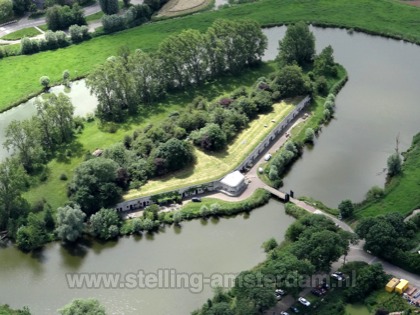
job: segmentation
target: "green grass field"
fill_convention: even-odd
[[[55,209],[64,204],[67,200],[66,188],[67,182],[59,179],[61,174],[66,174],[69,179],[72,179],[73,170],[83,161],[85,152],[92,152],[97,148],[104,148],[116,142],[121,141],[126,134],[131,134],[136,128],[142,128],[151,122],[157,124],[167,118],[169,114],[182,108],[189,103],[196,97],[200,95],[210,100],[228,94],[240,86],[251,86],[258,77],[265,76],[274,71],[274,63],[265,63],[261,67],[245,71],[242,75],[233,77],[225,77],[192,90],[177,93],[169,95],[165,100],[153,107],[153,111],[149,110],[140,113],[130,121],[124,124],[120,125],[116,133],[109,133],[102,131],[99,127],[97,122],[86,123],[82,134],[77,135],[76,141],[72,144],[70,148],[74,155],[69,159],[63,158],[59,155],[47,165],[49,170],[47,181],[41,182],[34,182],[31,189],[23,195],[31,203],[45,198],[48,203]]]
[[[2,37],[1,39],[8,40],[18,40],[24,37],[33,37],[37,35],[41,34],[37,29],[33,27],[28,27],[30,28],[25,28],[8,34]]]
[[[393,179],[386,187],[385,192],[385,196],[379,200],[368,204],[357,210],[356,214],[356,218],[375,216],[379,214],[383,214],[393,212],[399,212],[404,215],[407,215],[415,209],[420,208],[420,137],[420,133],[414,137],[412,146],[406,155],[406,160],[403,165],[403,174]]]
[[[314,22],[325,25],[333,25],[400,37],[416,42],[420,42],[420,30],[417,26],[419,20],[420,8],[405,5],[395,1],[359,0],[350,1],[340,0],[302,0],[298,2],[294,0],[263,0],[256,2],[215,11],[210,11],[184,17],[151,23],[115,34],[98,37],[83,43],[54,51],[44,52],[30,56],[24,56],[10,57],[0,60],[0,73],[9,78],[7,84],[0,85],[0,111],[18,103],[29,95],[40,91],[38,80],[42,75],[48,75],[54,83],[59,82],[63,70],[69,69],[73,75],[77,72],[78,76],[86,75],[94,66],[103,62],[109,56],[115,54],[120,46],[126,45],[132,50],[140,48],[148,52],[154,51],[162,40],[171,34],[176,33],[186,28],[205,30],[216,18],[239,19],[247,18],[253,19],[266,26],[270,25],[293,22],[301,20]],[[21,75],[12,75],[16,73]]]

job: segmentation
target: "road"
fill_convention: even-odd
[[[46,20],[45,17],[42,17],[34,19],[29,19],[27,15],[16,22],[17,23],[13,23],[0,27],[0,38],[3,36],[16,31],[22,29],[30,27],[38,26],[46,24]],[[83,7],[84,15],[87,16],[94,14],[101,11],[98,1],[96,3],[89,6]],[[131,0],[131,4],[142,4],[144,0]],[[4,41],[1,42],[4,43]]]

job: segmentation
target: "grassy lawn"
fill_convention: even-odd
[[[420,208],[420,135],[419,133],[418,135],[414,136],[412,146],[406,154],[406,159],[403,165],[403,171],[402,175],[395,178],[389,183],[386,185],[384,197],[379,200],[366,205],[356,211],[356,218],[375,216],[379,214],[383,214],[393,212],[399,212],[405,216],[415,209]]]
[[[20,56],[6,58],[0,61],[0,73],[9,78],[7,84],[0,85],[0,111],[5,109],[19,102],[30,94],[38,92],[40,88],[38,80],[41,75],[49,75],[53,83],[59,81],[63,70],[68,69],[74,74],[76,70],[79,76],[86,75],[96,65],[101,63],[109,56],[115,54],[120,46],[126,45],[132,50],[140,48],[148,52],[156,50],[159,43],[166,37],[187,27],[196,29],[204,30],[217,18],[237,19],[246,18],[253,19],[264,25],[269,25],[294,22],[300,20],[316,22],[326,25],[333,25],[358,29],[399,37],[403,37],[411,41],[420,42],[420,30],[417,26],[420,13],[420,9],[393,1],[361,0],[348,1],[342,0],[302,0],[298,2],[294,0],[263,0],[256,2],[215,11],[210,11],[175,19],[151,23],[115,34],[99,37],[83,43],[54,51],[43,52],[30,56]]]
[[[33,27],[28,27],[30,28],[25,28],[8,34],[2,37],[2,39],[7,40],[18,40],[24,37],[33,37],[37,35],[41,34],[37,29]]]
[[[234,169],[263,139],[276,125],[270,120],[280,121],[290,113],[295,106],[283,102],[274,104],[272,112],[261,115],[255,120],[250,123],[248,128],[242,131],[228,147],[227,149],[221,152],[209,154],[202,151],[196,148],[194,150],[198,160],[194,166],[155,180],[150,180],[138,190],[132,190],[124,196],[124,199],[132,199],[136,197],[150,195],[191,185],[203,183],[218,179],[225,175]],[[293,104],[297,104],[300,100],[294,100]],[[263,126],[268,124],[268,128]]]
[[[72,158],[63,158],[60,154],[48,164],[48,178],[43,182],[34,182],[31,189],[23,195],[28,201],[32,203],[45,198],[48,203],[55,209],[64,204],[67,200],[66,189],[67,181],[63,181],[59,179],[61,174],[65,174],[71,180],[73,171],[83,160],[86,152],[92,152],[97,148],[105,148],[110,145],[123,139],[124,135],[132,133],[135,129],[143,127],[150,123],[158,124],[165,119],[174,111],[181,109],[199,95],[211,100],[231,92],[241,86],[251,86],[258,77],[265,76],[274,71],[274,64],[270,63],[266,63],[259,67],[252,70],[245,71],[242,75],[234,77],[225,77],[198,88],[187,91],[169,95],[164,101],[140,113],[125,124],[120,125],[116,133],[108,133],[103,131],[100,127],[97,122],[86,123],[83,132],[77,136],[75,142],[71,145],[70,149],[73,154]]]

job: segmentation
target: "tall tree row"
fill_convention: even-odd
[[[170,36],[160,44],[157,54],[152,56],[141,51],[137,51],[129,57],[121,56],[108,58],[107,62],[96,69],[87,79],[87,83],[92,93],[96,95],[99,101],[97,115],[101,120],[116,121],[121,121],[126,113],[135,112],[140,104],[147,104],[164,95],[169,89],[183,89],[189,86],[197,85],[222,74],[237,73],[247,67],[260,61],[267,44],[267,40],[256,22],[248,21],[234,21],[218,20],[204,33],[194,30],[185,30],[179,34]]]

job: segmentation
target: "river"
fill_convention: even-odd
[[[201,292],[199,282],[201,275],[208,277],[215,274],[236,273],[250,268],[264,260],[265,254],[261,247],[262,243],[271,237],[275,237],[279,241],[283,241],[285,230],[295,219],[285,214],[283,204],[272,200],[266,205],[253,211],[249,215],[239,215],[233,218],[204,221],[197,220],[183,223],[181,230],[169,226],[162,232],[151,237],[136,238],[132,237],[121,238],[118,242],[110,242],[103,244],[95,243],[69,252],[58,243],[49,244],[39,255],[26,255],[11,247],[0,250],[0,304],[7,303],[15,307],[29,306],[33,314],[38,315],[54,314],[56,309],[66,304],[73,298],[82,298],[95,297],[103,303],[110,314],[123,314],[127,315],[152,314],[184,315],[201,306],[212,293],[211,287],[205,286]],[[65,273],[99,273],[104,272],[125,275],[129,273],[137,274],[140,269],[150,273],[155,273],[157,269],[176,270],[177,274],[186,273],[190,274],[191,287],[182,289],[113,289],[109,288],[89,289],[69,289],[66,280]]]
[[[94,244],[83,248],[78,255],[72,255],[57,243],[51,244],[38,256],[25,255],[12,248],[0,249],[0,303],[8,303],[15,307],[29,305],[34,314],[54,314],[54,310],[77,297],[97,297],[112,314],[155,314],[186,314],[198,307],[212,294],[209,288],[198,294],[191,293],[185,289],[176,290],[104,289],[68,289],[64,274],[71,272],[136,272],[140,269],[153,272],[156,268],[173,268],[181,272],[199,272],[209,275],[216,272],[237,272],[252,267],[265,258],[260,246],[262,242],[272,236],[281,240],[287,227],[293,220],[283,213],[282,206],[273,200],[268,205],[252,212],[250,218],[246,219],[242,216],[230,219],[222,219],[216,224],[209,222],[205,225],[198,221],[185,223],[180,231],[170,228],[151,239],[122,238],[118,243]],[[294,166],[284,181],[286,189],[292,188],[298,195],[307,195],[321,200],[331,206],[336,206],[341,199],[348,198],[357,201],[361,200],[368,189],[374,185],[383,185],[385,177],[383,171],[388,156],[394,152],[396,135],[400,135],[400,151],[407,149],[413,135],[419,131],[420,106],[418,102],[420,91],[416,86],[420,80],[420,48],[411,44],[357,33],[349,34],[345,30],[331,29],[313,29],[316,37],[318,50],[329,44],[333,46],[337,62],[341,63],[348,71],[350,80],[338,96],[335,119],[322,132],[313,149],[305,149],[303,157]],[[263,30],[269,38],[269,46],[264,60],[273,59],[277,53],[277,42],[284,35],[285,27]],[[14,119],[27,117],[29,109],[19,111],[19,107],[0,115],[0,120],[7,122]],[[74,106],[86,109],[94,103],[86,100],[89,92],[80,85],[81,91],[74,94],[81,97]],[[4,141],[0,130],[0,142]]]

